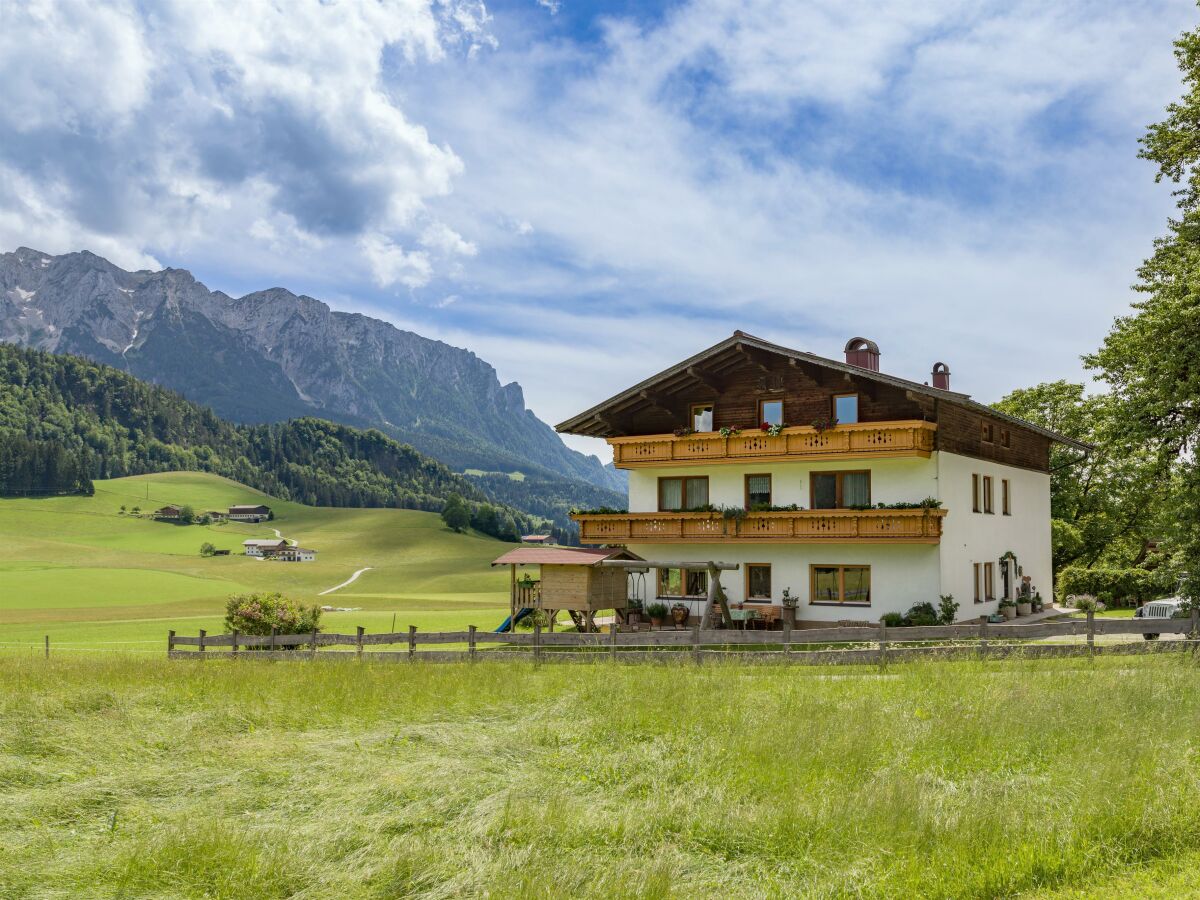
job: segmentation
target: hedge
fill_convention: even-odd
[[[1122,605],[1142,602],[1170,595],[1176,589],[1177,579],[1174,573],[1164,568],[1149,570],[1134,568],[1086,568],[1079,566],[1068,566],[1060,572],[1058,582],[1059,597],[1065,600],[1068,596],[1085,594],[1093,595],[1108,605]]]

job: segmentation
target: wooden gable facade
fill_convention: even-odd
[[[1057,439],[1085,450],[1089,448],[1039,427],[999,413],[971,400],[967,395],[931,387],[855,366],[776,346],[737,331],[733,337],[557,426],[560,432],[608,438],[670,434],[693,426],[692,411],[697,405],[713,405],[712,430],[739,428],[746,432],[760,428],[762,401],[782,400],[784,423],[788,426],[812,426],[832,420],[835,396],[857,394],[859,423],[927,422],[936,424],[934,449],[1040,471],[1048,471],[1050,444]]]

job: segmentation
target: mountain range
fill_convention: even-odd
[[[552,428],[526,408],[519,383],[501,384],[493,367],[472,353],[360,314],[335,311],[321,301],[277,287],[236,297],[210,290],[184,269],[126,271],[87,251],[56,256],[24,247],[0,255],[0,341],[53,352],[79,354],[169,388],[237,423],[267,423],[311,415],[358,427],[375,427],[460,471],[519,472],[536,481],[574,482],[611,491],[624,491],[624,474],[566,446]]]

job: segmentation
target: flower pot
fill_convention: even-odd
[[[690,610],[685,606],[672,607],[671,615],[673,623],[677,628],[685,626],[690,615]]]
[[[1017,610],[1015,606],[1007,606],[1009,607],[1004,607],[999,610],[1006,620],[1012,620],[1016,618]]]
[[[626,614],[626,624],[631,625],[636,625],[640,624],[641,618],[641,614],[640,610],[628,610]]]
[[[663,624],[664,620],[658,617],[651,617],[650,622],[652,628],[661,628]]]
[[[1032,604],[1028,602],[1017,603],[1017,616],[1028,616],[1032,614]]]
[[[783,607],[782,612],[782,617],[785,627],[789,629],[794,629],[796,622],[796,609],[793,607]]]

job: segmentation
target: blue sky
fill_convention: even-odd
[[[689,0],[674,3],[433,0],[224,4],[0,0],[0,84],[0,247],[27,245],[55,253],[88,248],[128,267],[186,266],[210,286],[236,294],[279,284],[473,350],[524,386],[530,408],[553,423],[739,329],[834,357],[847,337],[863,333],[880,343],[887,371],[923,380],[936,359],[950,363],[955,386],[986,401],[1040,380],[1084,377],[1079,362],[1130,302],[1134,271],[1171,211],[1169,191],[1137,157],[1137,139],[1180,89],[1170,42],[1200,20],[1191,0],[870,3]]]

